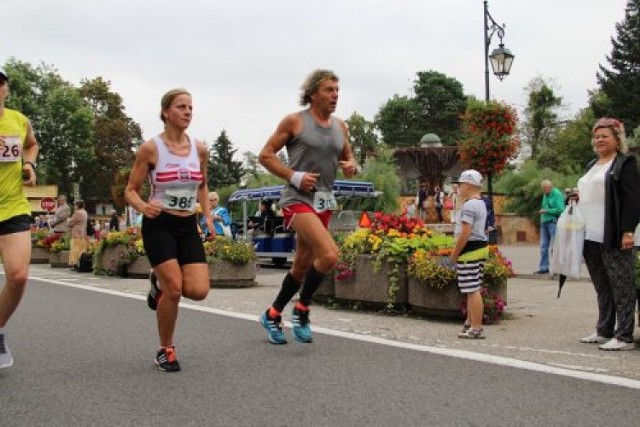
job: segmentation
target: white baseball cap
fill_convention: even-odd
[[[483,183],[483,178],[481,174],[477,171],[473,169],[469,169],[462,172],[459,179],[454,182],[461,183],[467,183],[473,185],[477,187],[482,187]]]

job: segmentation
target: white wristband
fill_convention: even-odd
[[[298,189],[300,189],[302,182],[303,177],[306,172],[302,171],[295,171],[292,175],[289,181],[290,183]]]

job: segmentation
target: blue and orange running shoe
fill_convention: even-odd
[[[309,310],[300,310],[294,307],[292,315],[292,321],[294,338],[299,342],[304,343],[310,343],[313,341],[312,336],[312,331],[310,325],[309,314]]]
[[[270,318],[266,310],[260,317],[260,322],[263,327],[267,330],[268,334],[268,339],[270,343],[278,345],[287,343],[287,340],[282,328],[282,318],[283,317],[279,316],[274,319]]]

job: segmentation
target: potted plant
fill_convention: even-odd
[[[137,233],[137,238],[130,240],[128,250],[128,255],[125,260],[126,262],[127,277],[138,278],[148,278],[151,270],[151,266],[145,251],[142,238],[141,239],[140,233]]]
[[[384,304],[387,309],[405,305],[407,301],[407,262],[417,249],[431,249],[452,245],[452,238],[441,234],[435,234],[427,228],[421,220],[400,215],[390,215],[376,212],[369,227],[357,230],[345,237],[341,250],[341,258],[336,271],[336,298],[352,301],[360,301],[377,305]]]
[[[104,274],[126,276],[126,268],[131,259],[131,242],[139,238],[139,234],[136,228],[130,227],[124,231],[111,231],[102,239],[97,244],[94,254],[94,272],[98,274]]]
[[[53,233],[45,239],[44,245],[48,248],[50,255],[49,261],[52,267],[69,267],[70,238],[68,233]]]
[[[31,228],[31,240],[32,244],[30,264],[46,264],[50,262],[50,254],[47,248],[44,247],[44,240],[49,236],[50,232],[48,229],[36,228]]]
[[[217,236],[212,240],[204,243],[204,247],[210,274],[210,283],[211,287],[247,287],[255,285],[256,271],[257,273],[256,255],[253,246],[249,243],[234,240],[221,236]]]
[[[443,248],[431,251],[417,250],[409,262],[408,300],[412,310],[416,312],[440,316],[457,318],[466,316],[466,299],[458,289],[457,284],[455,267],[448,262],[453,248]],[[496,246],[490,246],[490,258],[485,262],[482,294],[485,305],[485,323],[494,323],[500,319],[506,305],[507,291],[507,278],[514,276],[510,261],[504,258]]]

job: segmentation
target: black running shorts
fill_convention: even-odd
[[[159,216],[153,219],[143,217],[142,224],[142,233],[144,248],[151,265],[155,266],[172,259],[176,259],[179,265],[198,263],[207,263],[202,241],[198,232],[195,214],[186,217],[182,217],[162,212]]]
[[[15,216],[4,221],[0,221],[0,235],[4,235],[9,234],[26,231],[30,230],[31,222],[31,216],[24,214]]]

